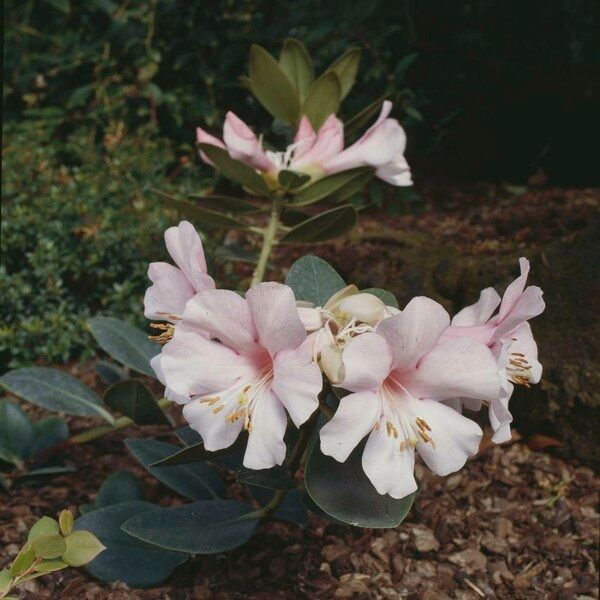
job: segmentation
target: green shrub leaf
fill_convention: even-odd
[[[373,176],[374,170],[370,167],[360,167],[329,175],[318,180],[314,183],[304,188],[295,195],[290,204],[296,206],[302,206],[310,204],[331,196],[336,200],[341,200],[346,198],[353,194],[361,188],[356,189],[356,181],[360,182],[360,188]],[[350,194],[346,190],[352,190]]]
[[[34,438],[34,428],[25,412],[17,405],[6,400],[0,401],[0,459],[16,464],[28,456],[30,447]]]
[[[288,38],[284,41],[279,60],[279,66],[290,82],[293,86],[298,95],[301,102],[305,99],[307,93],[310,86],[314,79],[314,68],[312,60],[305,46],[299,40],[292,38]]]
[[[107,477],[99,489],[94,505],[96,509],[115,504],[139,500],[143,500],[143,490],[140,481],[135,475],[128,471],[124,470],[120,470]]]
[[[354,134],[365,126],[380,112],[382,104],[386,100],[386,96],[384,95],[372,102],[365,107],[346,122],[344,128],[344,133],[346,137]]]
[[[299,491],[294,489],[289,491],[279,506],[270,516],[274,518],[294,524],[303,529],[307,526],[307,511],[300,499],[300,495]],[[264,508],[273,498],[275,491],[267,488],[254,486],[250,488],[253,496]]]
[[[42,367],[27,367],[8,372],[0,378],[0,384],[10,392],[36,405],[49,410],[75,415],[88,416],[100,416],[110,423],[114,425],[114,417],[103,407],[99,398],[91,389],[73,377],[59,370]]]
[[[354,85],[360,62],[360,57],[361,53],[360,48],[356,47],[348,50],[337,59],[334,62],[326,71],[326,73],[332,71],[337,75],[341,88],[340,100],[344,99]]]
[[[307,183],[310,179],[310,175],[285,169],[280,171],[278,175],[278,179],[279,183],[283,190],[288,191],[299,187]]]
[[[106,548],[92,532],[84,530],[77,530],[68,535],[65,539],[66,549],[62,555],[63,561],[67,564],[74,567],[80,567],[89,563],[106,549]]]
[[[322,75],[316,80],[311,85],[301,110],[302,114],[307,116],[316,132],[318,131],[329,115],[338,113],[341,100],[341,85],[337,74],[331,71]]]
[[[149,340],[147,335],[139,329],[123,321],[112,317],[97,316],[90,319],[88,323],[92,334],[99,346],[110,356],[122,364],[140,373],[154,377],[154,373],[150,365],[150,359],[160,352],[160,347]]]
[[[158,404],[154,395],[146,385],[137,380],[130,379],[115,383],[108,388],[105,393],[103,399],[106,405],[128,417],[134,422],[139,425],[172,425],[168,417]]]
[[[296,481],[281,467],[274,467],[267,469],[255,470],[242,467],[237,471],[237,481],[239,482],[274,490],[291,490],[297,487]]]
[[[262,208],[246,200],[235,197],[219,195],[208,195],[190,194],[189,197],[197,201],[212,210],[237,213],[253,213],[260,212]]]
[[[296,300],[311,302],[316,306],[323,306],[331,296],[346,286],[345,282],[330,264],[315,256],[307,255],[294,262],[287,275],[285,281],[286,285],[290,286],[294,292]]]
[[[127,378],[127,370],[111,362],[103,360],[98,360],[95,365],[95,368],[103,383],[107,385],[112,385],[112,384]]]
[[[143,541],[165,549],[194,554],[212,554],[228,551],[244,544],[253,534],[258,524],[258,519],[249,517],[252,510],[249,505],[232,500],[207,501],[161,509],[133,517],[124,523],[122,527],[125,532]]]
[[[329,240],[343,235],[352,229],[356,225],[358,218],[358,214],[355,208],[351,205],[343,205],[343,206],[326,211],[303,222],[293,228],[284,235],[279,242],[284,243],[293,243],[320,242]]]

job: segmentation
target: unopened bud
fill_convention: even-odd
[[[326,345],[321,350],[321,366],[324,373],[333,385],[337,385],[343,381],[345,373],[344,372],[344,366],[342,360],[342,350],[334,346]]]
[[[323,323],[320,311],[318,309],[307,307],[299,306],[297,308],[299,317],[307,332],[312,332],[316,331],[322,327]]]
[[[343,299],[340,303],[339,310],[351,318],[356,318],[357,321],[371,325],[375,325],[385,317],[386,307],[384,303],[377,297],[372,294],[366,293],[358,293]]]

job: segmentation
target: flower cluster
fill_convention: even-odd
[[[443,306],[426,297],[415,297],[401,311],[351,285],[341,290],[320,307],[296,301],[293,290],[284,284],[269,282],[256,284],[244,296],[229,290],[217,289],[206,268],[201,241],[191,224],[184,221],[165,232],[167,248],[177,266],[160,263],[150,265],[149,276],[153,284],[145,296],[145,316],[166,322],[158,339],[165,344],[151,365],[166,388],[165,396],[182,405],[185,418],[202,437],[207,450],[213,451],[229,447],[244,429],[249,434],[243,464],[250,469],[264,469],[283,464],[286,453],[284,439],[289,417],[296,428],[302,426],[319,407],[319,396],[324,384],[333,386],[341,399],[334,415],[320,430],[320,451],[342,463],[367,435],[361,466],[378,492],[399,499],[415,491],[414,467],[415,451],[436,474],[446,475],[461,468],[478,449],[483,430],[475,422],[462,414],[463,406],[473,411],[487,405],[495,443],[509,440],[512,417],[507,406],[515,384],[527,386],[540,380],[542,370],[528,320],[544,310],[541,289],[526,284],[530,264],[523,257],[520,261],[521,275],[509,285],[501,299],[491,287],[482,291],[478,302],[460,311],[452,320]]]

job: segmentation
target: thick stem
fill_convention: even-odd
[[[280,221],[280,217],[282,206],[282,198],[275,198],[272,202],[270,217],[269,222],[263,232],[263,242],[258,261],[251,280],[251,287],[263,281],[270,256],[273,247],[276,243],[276,236]]]

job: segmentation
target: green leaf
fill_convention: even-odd
[[[32,542],[39,537],[57,535],[59,532],[59,524],[56,520],[46,516],[42,516],[31,528],[28,535],[28,542]]]
[[[32,543],[28,541],[21,549],[15,558],[10,568],[10,575],[13,577],[20,575],[26,571],[32,564],[36,556],[36,552]]]
[[[335,72],[329,72],[323,74],[315,81],[311,85],[301,110],[302,114],[307,116],[316,132],[318,131],[325,121],[327,117],[338,112],[341,100],[341,84]]]
[[[57,535],[48,535],[36,537],[31,543],[35,551],[36,556],[46,559],[52,559],[60,557],[66,551],[66,546],[64,538],[60,535],[56,534]]]
[[[106,548],[93,533],[85,530],[77,530],[68,535],[65,539],[66,549],[62,556],[63,561],[69,565],[75,567],[80,567],[89,563],[105,550]]]
[[[88,513],[76,520],[75,530],[84,530],[92,532],[107,549],[86,566],[86,570],[93,576],[106,583],[120,581],[131,587],[148,587],[156,585],[164,581],[175,567],[187,560],[187,555],[177,552],[169,552],[141,542],[123,532],[120,527],[124,522],[138,514],[150,511],[154,512],[157,507],[149,502],[136,501],[117,504],[101,508]]]
[[[303,243],[310,242],[312,243],[326,241],[343,235],[352,229],[356,225],[358,218],[358,214],[355,208],[351,205],[343,205],[343,206],[326,211],[303,222],[293,228],[289,231],[281,238],[280,243]]]
[[[305,508],[317,516],[332,523],[336,524],[347,525],[343,522],[330,515],[318,506],[306,491],[307,490],[303,490],[300,495],[301,501]]]
[[[127,370],[111,362],[103,360],[98,360],[95,365],[95,369],[103,383],[107,385],[112,385],[112,384],[127,378]]]
[[[362,441],[343,464],[321,453],[318,442],[313,446],[306,465],[305,476],[306,490],[314,502],[326,513],[345,523],[361,527],[376,528],[395,528],[403,521],[411,507],[415,494],[399,499],[395,499],[388,495],[380,495],[373,486],[362,469],[362,455],[366,441]]]
[[[240,262],[252,264],[257,264],[259,256],[258,253],[249,251],[236,244],[231,243],[227,243],[215,250],[214,257],[222,260],[236,262]]]
[[[275,490],[291,490],[297,487],[296,481],[281,467],[274,467],[267,469],[255,470],[242,467],[237,471],[237,480],[238,482],[270,489]]]
[[[322,259],[308,254],[294,262],[286,277],[285,282],[294,292],[296,300],[310,302],[317,306],[324,306],[331,296],[346,286],[344,281],[331,265]]]
[[[168,417],[158,404],[154,395],[147,386],[138,380],[130,379],[115,383],[106,390],[103,399],[106,405],[128,417],[134,422],[139,425],[172,425]]]
[[[262,208],[246,200],[234,197],[219,195],[208,195],[190,194],[189,197],[198,201],[206,206],[210,209],[218,211],[241,213],[253,213],[260,212]]]
[[[397,77],[404,73],[413,62],[418,58],[418,52],[414,52],[407,55],[400,60],[396,65],[394,72],[396,77]]]
[[[33,424],[34,433],[36,438],[44,436],[52,437],[56,441],[65,441],[69,439],[69,429],[66,421],[58,417],[48,417],[38,421]]]
[[[99,398],[91,389],[73,377],[59,370],[41,367],[29,367],[10,371],[0,378],[0,384],[10,392],[36,405],[53,411],[82,416],[100,416],[112,425],[115,418],[102,406]]]
[[[295,489],[288,492],[283,500],[276,510],[269,517],[292,523],[303,529],[307,526],[307,511],[301,501],[299,491]],[[267,488],[254,486],[250,488],[253,496],[260,504],[264,508],[273,498],[275,491]]]
[[[59,516],[59,522],[60,530],[63,536],[67,536],[72,532],[74,519],[73,520],[73,515],[70,511],[65,509],[66,510],[62,510]]]
[[[71,4],[70,0],[46,0],[46,3],[58,10],[66,14],[69,14],[71,10]]]
[[[356,47],[348,50],[337,59],[334,62],[326,71],[326,73],[332,71],[337,75],[341,88],[340,100],[344,99],[354,85],[360,62],[361,53],[360,48]]]
[[[185,216],[193,220],[202,226],[209,227],[215,227],[227,229],[242,230],[248,230],[248,225],[239,220],[224,214],[203,208],[194,203],[167,195],[161,192],[156,192],[161,198],[163,204],[178,211]]]
[[[299,187],[307,183],[310,179],[310,175],[307,174],[284,169],[279,172],[278,177],[278,181],[281,187],[284,191],[288,191]]]
[[[179,450],[176,446],[152,439],[130,438],[125,440],[126,446],[138,461],[157,479],[180,494],[194,500],[216,499],[224,495],[224,486],[219,476],[210,466],[203,463],[198,463],[187,465],[165,466],[150,466],[154,463],[173,454]]]
[[[161,509],[135,516],[124,523],[121,529],[138,539],[165,549],[194,554],[211,554],[229,551],[242,545],[252,536],[259,522],[259,518],[248,518],[253,509],[248,505],[233,500],[207,501]]]
[[[356,114],[345,123],[344,130],[345,137],[348,137],[364,127],[372,118],[380,112],[383,103],[386,99],[387,95],[383,95],[368,105]]]
[[[21,475],[19,475],[18,479],[27,479],[33,477],[44,477],[68,473],[72,473],[78,470],[74,467],[62,466],[51,466],[47,467],[44,467],[27,471]]]
[[[7,593],[10,588],[13,578],[9,569],[4,569],[0,571],[0,597]]]
[[[20,461],[28,456],[29,450],[34,438],[34,428],[25,412],[17,405],[6,400],[0,401],[0,458],[9,462],[18,464]]]
[[[176,430],[176,434],[187,447],[178,451],[177,453],[153,464],[152,466],[182,464],[187,464],[200,461],[207,460],[227,469],[236,470],[241,467],[247,443],[247,435],[242,433],[230,447],[221,450],[209,452],[205,449],[200,435],[189,427],[183,427]]]
[[[302,206],[314,203],[329,196],[333,196],[337,201],[349,196],[344,196],[344,190],[351,187],[354,182],[352,194],[357,190],[355,188],[357,179],[360,183],[360,188],[366,183],[365,178],[368,174],[368,180],[373,175],[374,171],[371,167],[359,167],[323,177],[312,184],[304,188],[295,195],[290,204],[294,206]]]
[[[378,288],[369,288],[360,291],[363,293],[368,293],[373,295],[377,297],[384,302],[385,306],[391,306],[396,308],[400,308],[398,302],[395,296],[390,292],[386,290]]]
[[[143,499],[143,491],[142,486],[138,478],[130,472],[125,470],[119,470],[106,478],[99,490],[94,505],[95,509],[124,502],[134,501]]]
[[[247,165],[230,157],[227,151],[219,147],[213,145],[201,143],[198,147],[224,176],[260,195],[265,196],[269,195],[268,188],[263,178],[254,170]]]
[[[160,347],[149,340],[147,335],[139,329],[121,320],[111,317],[95,316],[88,321],[91,332],[96,341],[103,350],[114,359],[137,372],[154,377],[154,372],[150,366],[150,360],[160,352]]]
[[[314,68],[312,60],[305,46],[299,40],[292,38],[288,38],[284,41],[279,60],[279,66],[295,89],[299,97],[300,101],[304,100],[310,86],[314,79]]]
[[[375,168],[363,167],[362,172],[358,174],[344,185],[341,187],[330,196],[330,200],[337,202],[345,201],[351,198],[359,192],[363,192],[366,185],[375,175]]]
[[[267,111],[275,118],[294,125],[299,118],[300,106],[299,99],[292,84],[273,57],[263,48],[257,45],[252,45],[250,53],[249,66],[249,75],[252,92]]]

